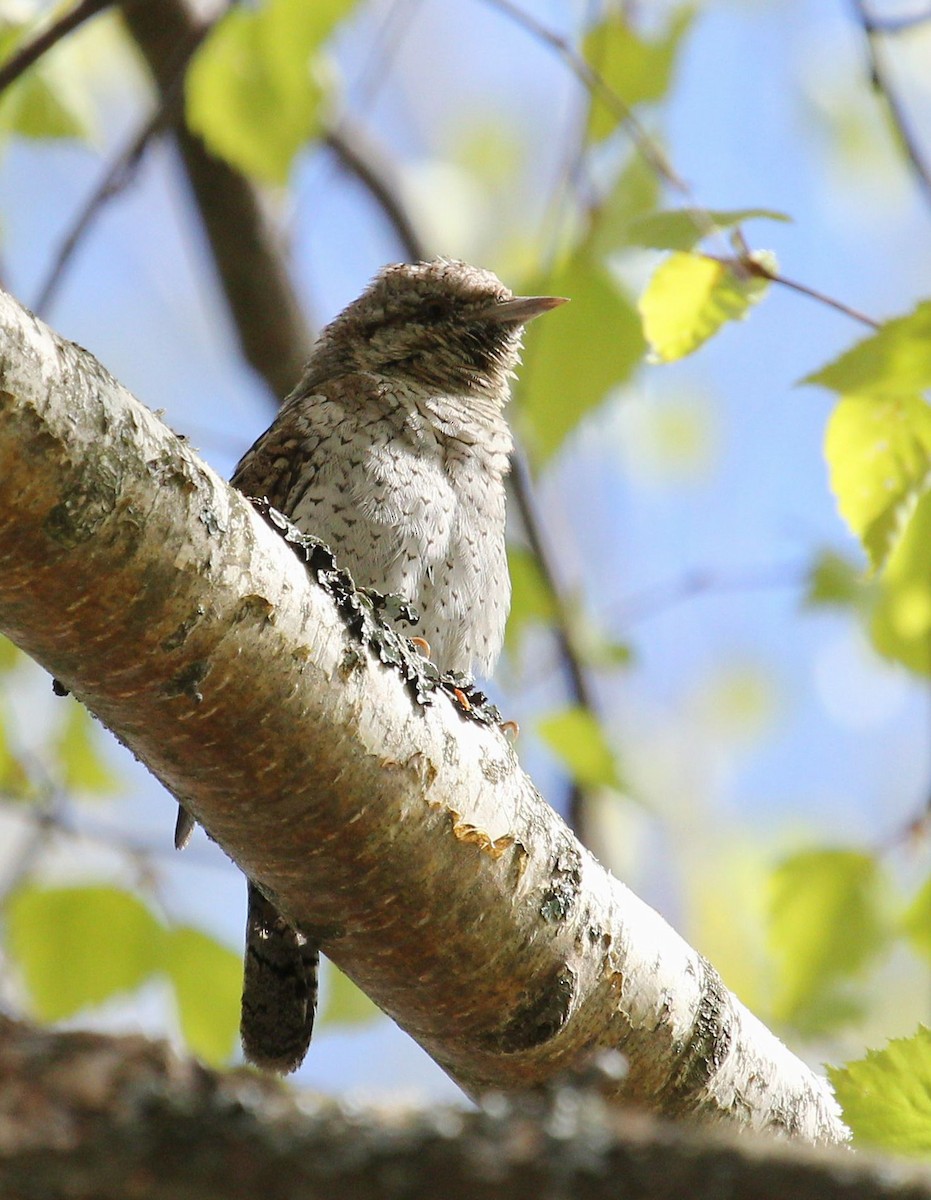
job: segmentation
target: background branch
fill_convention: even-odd
[[[104,10],[113,6],[116,0],[82,0],[39,34],[19,47],[0,68],[0,94],[59,42],[86,21]],[[126,0],[127,5],[139,0]]]
[[[883,52],[879,43],[882,35],[891,31],[886,24],[876,21],[868,14],[864,0],[851,0],[853,12],[864,32],[868,58],[868,64],[872,85],[884,100],[902,148],[913,175],[928,204],[931,204],[931,168],[925,160],[920,146],[912,130],[904,109],[886,69]],[[909,20],[909,25],[928,19],[927,15]],[[902,32],[901,26],[893,32]]]
[[[280,238],[268,216],[258,188],[223,161],[211,155],[200,138],[190,132],[180,111],[173,126],[186,175],[203,223],[244,357],[264,380],[275,397],[284,397],[299,379],[312,344],[309,328],[279,248]],[[122,8],[126,24],[147,62],[162,96],[168,95],[203,33],[183,0],[148,0],[144,5],[130,1]]]
[[[447,1200],[537,1200],[538,1196],[615,1200],[622,1186],[625,1200],[660,1200],[671,1195],[706,1200],[894,1200],[930,1200],[927,1173],[910,1164],[743,1137],[737,1140],[606,1106],[597,1089],[597,1075],[564,1082],[556,1092],[507,1102],[496,1096],[475,1114],[449,1108],[379,1110],[294,1099],[277,1083],[250,1070],[218,1074],[143,1038],[40,1031],[0,1017],[0,1068],[5,1082],[0,1101],[0,1190],[6,1196],[93,1196],[98,1200],[124,1200],[130,1180],[135,1194],[156,1200],[329,1200],[338,1195],[360,1200],[433,1200],[440,1191]]]

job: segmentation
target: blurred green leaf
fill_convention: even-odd
[[[537,560],[530,550],[524,547],[512,545],[508,549],[508,560],[512,590],[511,606],[506,629],[506,644],[513,650],[518,644],[522,633],[527,626],[534,623],[550,623],[555,617],[556,613],[552,595],[540,571]]]
[[[60,774],[63,787],[68,790],[102,795],[114,792],[117,787],[117,780],[105,763],[97,730],[88,711],[76,701],[72,700],[60,734],[53,747],[55,767]]]
[[[844,1119],[853,1132],[855,1145],[876,1147],[903,1154],[931,1155],[931,1030],[921,1025],[914,1036],[890,1041],[883,1050],[869,1050],[864,1058],[840,1068],[828,1067],[830,1080],[843,1111]]]
[[[790,222],[791,218],[785,214],[773,210],[748,208],[736,210],[716,210],[688,209],[650,213],[632,221],[627,230],[627,240],[629,244],[663,250],[687,251],[714,232],[730,229],[749,220],[761,218],[783,222]]]
[[[48,888],[28,884],[10,895],[6,911],[9,952],[21,969],[33,1012],[41,1019],[51,1021],[69,1017],[87,1007],[96,1005],[118,994],[134,990],[163,965],[164,930],[151,913],[134,895],[113,887],[99,886]]]
[[[587,33],[582,44],[583,54],[591,67],[628,108],[641,103],[653,103],[662,100],[668,91],[681,42],[693,19],[692,9],[682,7],[674,14],[664,35],[654,40],[642,38],[632,28],[622,10],[616,9]],[[594,88],[590,124],[590,137],[596,141],[612,133],[618,124],[618,115],[599,97],[598,90]]]
[[[17,646],[6,637],[0,636],[0,674],[5,674],[21,664],[26,660],[26,656],[19,650]]]
[[[819,1006],[835,1007],[838,999],[830,994],[835,985],[856,976],[882,949],[888,930],[883,913],[882,881],[877,864],[872,856],[849,850],[820,849],[801,852],[782,862],[772,873],[770,886],[769,945],[780,966],[778,994],[774,1005],[777,1017],[807,1029],[824,1023],[815,1019]]]
[[[877,595],[870,622],[870,635],[874,646],[880,654],[922,674],[931,674],[931,566],[928,549],[931,544],[931,493],[925,493],[920,499],[904,532],[887,560],[884,571],[876,586]]]
[[[242,957],[203,932],[190,927],[180,926],[165,932],[165,968],[174,988],[182,1033],[188,1046],[208,1063],[218,1067],[229,1060],[237,1044],[242,986]]]
[[[270,183],[285,184],[296,153],[319,132],[329,82],[322,48],[341,19],[353,8],[352,0],[317,0],[311,5],[302,0],[267,0],[257,7],[235,6],[217,23],[195,55],[187,72],[186,91],[187,118],[192,129],[202,135],[211,150],[238,168]]]
[[[610,390],[629,377],[643,356],[644,344],[637,314],[614,277],[584,251],[578,252],[555,276],[538,282],[538,289],[570,298],[571,303],[531,324],[527,334],[520,392],[520,415],[527,432],[529,448],[540,458],[551,457],[586,413],[599,405]]]
[[[825,550],[819,554],[812,565],[807,581],[803,604],[810,607],[838,606],[847,608],[862,600],[866,590],[862,567],[848,558],[831,550]]]
[[[829,467],[831,484],[841,515],[861,541],[874,569],[882,568],[915,509],[918,500],[931,483],[931,408],[917,395],[879,396],[847,395],[838,402],[827,426],[824,451]]]
[[[607,742],[603,728],[595,716],[587,709],[574,707],[546,716],[538,721],[537,730],[541,738],[562,762],[575,782],[584,787],[609,787],[620,791],[622,786],[615,754]]]
[[[644,335],[651,348],[653,359],[660,361],[674,361],[695,351],[727,322],[745,317],[750,306],[760,300],[769,286],[768,278],[736,274],[729,265],[703,256],[685,253],[674,253],[658,267],[639,301]],[[753,256],[762,261],[762,251]],[[766,266],[772,270],[772,263],[767,259]]]
[[[629,643],[614,641],[605,636],[601,630],[587,622],[581,628],[575,627],[573,642],[583,664],[595,670],[612,670],[616,668],[630,666],[635,657],[633,649]]]
[[[10,745],[5,726],[0,721],[0,789],[6,799],[24,800],[34,798],[36,789],[23,763]]]
[[[356,1025],[370,1022],[380,1015],[380,1010],[350,979],[331,963],[328,963],[327,988],[327,1001],[318,1019],[319,1024],[331,1024]]]
[[[931,301],[922,301],[909,316],[888,320],[878,332],[865,339],[825,367],[801,380],[803,384],[819,385],[847,396],[900,397],[910,401],[916,398],[914,394],[931,387]]]
[[[929,879],[918,893],[915,899],[905,912],[902,922],[903,931],[914,949],[925,957],[931,959],[931,879]]]
[[[28,70],[6,89],[0,98],[0,131],[31,138],[87,138],[88,131],[84,122],[63,91],[56,85],[42,62]],[[18,23],[5,21],[0,16],[0,62],[5,62],[16,49],[29,27]]]
[[[588,252],[596,261],[630,245],[629,231],[639,218],[651,213],[656,207],[661,192],[656,174],[638,153],[634,152],[630,156],[611,188],[594,211],[592,224],[587,243]]]

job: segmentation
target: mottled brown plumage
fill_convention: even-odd
[[[358,585],[405,596],[421,614],[416,632],[428,642],[439,669],[490,674],[501,648],[511,592],[505,553],[505,480],[512,441],[503,413],[526,322],[563,301],[549,297],[517,298],[491,273],[460,262],[439,260],[385,267],[366,291],[323,330],[303,377],[274,422],[240,461],[231,482],[249,496],[265,497],[303,530],[326,541]],[[250,1061],[280,1071],[294,1070],[304,1058],[312,1027],[316,989],[316,948],[291,928],[250,882],[242,1024],[243,1046]]]

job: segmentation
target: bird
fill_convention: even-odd
[[[516,296],[491,272],[453,258],[385,265],[366,289],[322,330],[300,379],[270,426],[244,454],[230,483],[249,497],[265,499],[301,530],[324,541],[358,586],[401,595],[419,614],[418,633],[439,670],[489,677],[501,650],[510,602],[510,585],[505,546],[506,480],[513,440],[504,412],[519,359],[526,323],[565,302],[561,296]],[[240,1033],[246,1060],[281,1074],[297,1069],[309,1048],[316,1006],[319,945],[288,923],[255,882],[249,881]],[[194,824],[182,808],[175,843],[184,843]]]

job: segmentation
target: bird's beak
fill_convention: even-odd
[[[531,297],[515,297],[507,301],[496,303],[487,315],[490,320],[506,323],[517,323],[524,324],[542,314],[567,302],[567,298],[548,296],[533,296]]]

